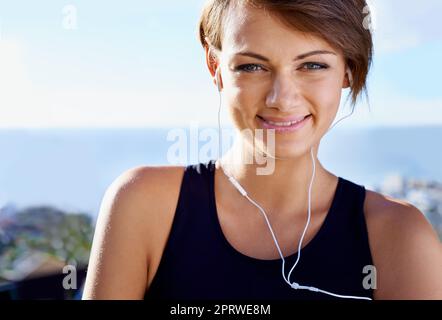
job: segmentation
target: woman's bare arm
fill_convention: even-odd
[[[148,181],[149,171],[154,171],[154,169],[140,167],[127,171],[117,178],[108,188],[103,198],[95,231],[91,253],[83,295],[83,299],[141,299],[144,295],[148,273],[149,243],[146,239],[149,234],[149,211],[155,210],[154,202],[155,192],[153,184]]]
[[[409,203],[395,200],[387,200],[383,199],[376,207],[376,212],[372,212],[375,217],[373,224],[377,224],[376,231],[377,238],[371,241],[373,245],[374,261],[377,268],[377,281],[378,287],[375,291],[375,299],[442,299],[442,246],[436,233],[421,211]]]

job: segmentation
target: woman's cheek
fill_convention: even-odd
[[[227,91],[226,94],[227,105],[232,108],[238,109],[244,113],[251,114],[255,106],[259,105],[258,100],[259,102],[259,96],[257,91],[242,87],[238,86],[229,87],[228,93]]]
[[[325,115],[323,124],[325,131],[327,131],[333,123],[335,119],[338,112],[339,106],[339,99],[334,99],[336,100],[328,100],[324,106],[325,106],[324,115]]]
[[[341,88],[337,85],[336,81],[325,81],[318,83],[314,86],[310,87],[309,94],[310,100],[314,102],[314,105],[321,107],[322,106],[328,110],[334,109],[338,107],[340,102],[341,92]]]
[[[247,127],[246,120],[251,112],[250,107],[252,105],[250,99],[241,89],[233,87],[229,87],[228,92],[225,92],[225,96],[226,102],[225,104],[228,109],[229,115],[235,126],[241,130]]]

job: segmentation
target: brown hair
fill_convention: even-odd
[[[217,50],[222,50],[223,28],[225,20],[231,5],[235,6],[237,3],[247,4],[267,11],[283,23],[296,30],[316,35],[328,42],[331,46],[342,52],[346,63],[352,72],[353,82],[351,89],[352,104],[354,108],[361,91],[368,98],[366,85],[368,73],[372,62],[373,48],[372,34],[366,24],[368,6],[365,0],[208,0],[203,9],[199,22],[199,39],[204,49],[208,44],[205,37]]]

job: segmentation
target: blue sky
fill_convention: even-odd
[[[0,128],[17,127],[135,127],[186,126],[194,120],[204,125],[216,125],[218,96],[205,65],[204,53],[196,38],[197,22],[204,0],[196,0],[157,2],[140,0],[120,2],[78,0],[69,2],[53,0],[29,1],[18,0],[12,1],[0,0]],[[342,121],[341,126],[398,126],[442,124],[442,94],[441,85],[442,65],[439,61],[442,56],[442,24],[439,16],[442,11],[442,1],[436,0],[411,1],[391,0],[372,0],[371,4],[374,12],[375,26],[375,63],[369,80],[370,114],[365,103],[361,102],[352,118]],[[72,5],[75,11],[77,29],[66,29],[66,5]],[[223,124],[229,124],[228,115],[223,113]],[[338,114],[338,118],[348,113],[348,107]]]

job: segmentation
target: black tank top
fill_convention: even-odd
[[[277,300],[304,299],[340,299],[321,293],[293,289],[282,279],[282,259],[263,260],[251,257],[236,250],[224,236],[218,218],[215,203],[214,185],[215,160],[186,166],[181,186],[177,207],[171,229],[158,269],[149,288],[145,294],[145,299],[251,299]],[[314,238],[303,247],[299,263],[293,271],[290,279],[302,285],[312,286],[338,294],[373,297],[373,289],[364,289],[363,280],[367,275],[363,272],[364,266],[373,264],[369,246],[367,230],[363,210],[365,191],[364,187],[339,177],[338,183],[331,206],[323,223]],[[285,257],[286,278],[297,257],[297,253]],[[293,244],[295,249],[299,244]]]

